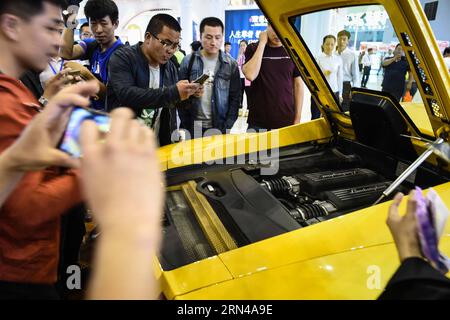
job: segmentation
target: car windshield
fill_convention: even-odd
[[[426,88],[419,89],[420,82],[415,79],[409,63],[406,57],[408,53],[401,45],[388,14],[382,5],[364,5],[329,9],[291,17],[290,21],[292,26],[307,47],[322,75],[328,87],[334,94],[343,111],[349,111],[350,91],[352,87],[369,89],[388,93],[394,99],[398,101],[422,133],[428,136],[434,136],[430,122],[424,106],[422,94]]]

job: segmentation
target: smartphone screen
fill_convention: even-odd
[[[61,142],[59,146],[59,149],[77,158],[81,156],[81,150],[79,142],[80,134],[80,130],[82,122],[86,120],[93,120],[97,124],[100,131],[105,133],[109,131],[110,117],[106,113],[102,113],[95,110],[78,107],[74,107],[69,120],[64,134]]]

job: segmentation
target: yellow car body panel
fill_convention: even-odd
[[[255,273],[211,286],[177,297],[177,299],[195,300],[202,299],[225,299],[274,300],[281,299],[288,300],[299,299],[306,300],[311,299],[368,300],[377,298],[399,265],[397,253],[394,243],[360,249],[356,248],[349,252],[345,252],[317,258]],[[441,247],[450,248],[450,234],[441,239]]]
[[[386,224],[387,213],[391,200],[341,217],[265,240],[221,254],[213,259],[206,259],[169,272],[162,272],[163,291],[167,298],[194,299],[372,299],[377,297],[386,283],[399,265],[399,261],[392,237]],[[450,255],[450,224],[447,224],[439,247],[445,255]],[[450,182],[433,188],[450,208]],[[366,286],[371,280],[369,271],[376,272],[381,271],[381,280],[378,289]],[[402,202],[399,211],[404,212],[406,203]],[[167,290],[170,285],[177,287]]]
[[[226,267],[222,262],[219,257],[215,256],[171,271],[165,271],[162,278],[160,280],[162,291],[167,299],[172,299],[185,293],[193,291],[199,288],[210,286],[212,284],[216,284],[233,279]]]
[[[433,130],[429,119],[425,109],[423,103],[416,103],[408,102],[406,103],[402,103],[401,105],[408,115],[417,126],[421,132],[430,136],[434,136]]]
[[[171,169],[216,160],[223,159],[229,157],[293,145],[313,141],[327,141],[332,137],[332,133],[325,119],[321,118],[316,120],[263,133],[248,133],[236,135],[220,135],[184,141],[160,148],[158,152],[163,168]]]

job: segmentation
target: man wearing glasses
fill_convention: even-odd
[[[79,36],[81,41],[85,41],[87,39],[93,39],[94,37],[90,29],[89,23],[87,22],[86,22],[82,24],[79,31],[80,32],[80,36]]]
[[[130,107],[134,112],[136,116],[143,118],[148,125],[153,128],[159,139],[160,145],[166,145],[177,140],[176,133],[180,122],[175,105],[179,102],[188,99],[191,95],[201,96],[202,88],[199,84],[191,83],[187,81],[178,81],[178,74],[176,66],[170,60],[179,46],[181,29],[179,23],[172,16],[165,14],[156,14],[150,21],[147,27],[144,41],[130,47],[123,47],[115,52],[109,63],[109,72],[110,78],[107,88],[107,109],[110,110],[122,106]]]

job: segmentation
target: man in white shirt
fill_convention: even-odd
[[[49,61],[47,67],[39,76],[42,88],[45,89],[49,80],[56,76],[59,73],[64,69],[64,64],[65,60],[58,56],[56,57],[51,57]]]
[[[362,59],[363,69],[363,76],[361,82],[361,87],[366,88],[369,78],[373,61],[373,56],[372,58],[373,52],[373,48],[369,48],[368,50],[368,54],[364,55]]]
[[[359,79],[358,60],[356,55],[354,51],[349,48],[348,49],[348,45],[351,35],[347,30],[341,30],[337,36],[337,48],[336,55],[341,57],[343,64],[343,86],[342,99],[343,97],[342,107],[344,111],[348,111],[350,101],[351,87],[359,83]]]

